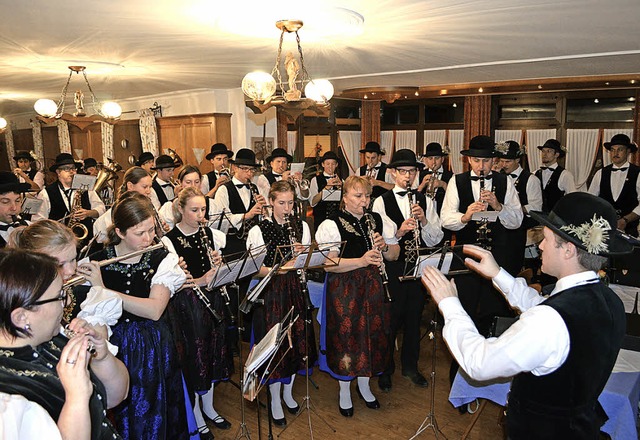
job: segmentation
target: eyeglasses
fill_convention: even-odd
[[[63,171],[70,172],[74,172],[76,171],[76,167],[74,166],[65,166],[63,167],[59,167],[58,170]]]
[[[417,171],[418,170],[414,168],[412,169],[403,169],[397,168],[396,171],[399,174],[403,176],[411,174],[415,174]]]
[[[252,167],[242,166],[238,166],[238,169],[244,171],[255,172],[256,170],[256,168]]]
[[[64,308],[68,305],[69,301],[69,295],[68,295],[66,290],[61,290],[60,295],[56,297],[44,300],[42,300],[36,301],[31,304],[33,306],[42,305],[53,302],[57,301],[61,301]]]

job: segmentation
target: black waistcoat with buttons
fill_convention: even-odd
[[[229,203],[229,207],[228,208],[232,214],[244,214],[255,205],[255,200],[253,195],[250,197],[249,208],[246,208],[238,191],[233,181],[231,181],[224,184],[227,190]],[[234,234],[242,235],[243,229],[248,230],[257,223],[257,215],[251,219],[245,221],[244,228],[237,229],[232,226],[229,229],[229,234]],[[253,187],[256,187],[252,184],[249,184]],[[255,188],[255,192],[257,192],[257,188]]]
[[[558,164],[556,168],[552,173],[546,186],[542,188],[543,204],[542,211],[548,214],[553,208],[559,199],[566,193],[559,189],[558,183],[561,175],[564,170],[565,169]],[[540,169],[536,171],[535,175],[543,182],[542,174],[542,170]]]
[[[387,169],[387,165],[381,162],[379,168],[375,177],[376,180],[385,181]],[[383,194],[388,191],[388,190],[383,187],[379,186],[373,186],[371,198],[374,199],[381,196]],[[359,176],[366,176],[368,167],[365,165],[359,168]]]
[[[200,231],[190,235],[185,235],[177,226],[170,231],[164,236],[170,239],[178,255],[183,257],[189,271],[194,278],[198,278],[204,275],[211,267],[206,247],[203,242]],[[213,234],[209,228],[204,228],[210,243],[213,243]]]
[[[275,219],[268,220],[264,218],[259,224],[263,239],[267,247],[267,252],[263,265],[271,268],[274,264],[282,262],[283,252],[287,253],[292,248],[282,248],[282,252],[277,252],[277,246],[290,246],[291,244],[289,231],[286,223],[281,225],[277,224]],[[293,223],[292,227],[296,242],[301,242],[302,236],[302,225],[301,220],[297,219]]]
[[[157,182],[156,178],[154,178],[152,182],[152,189],[155,191],[161,206],[165,204],[168,200],[169,201],[161,185]]]
[[[602,168],[599,196],[613,205],[619,217],[629,214],[638,204],[638,196],[636,188],[636,184],[640,173],[640,167],[630,163],[627,176],[617,200],[613,200],[611,185],[612,165]],[[633,235],[637,235],[638,220],[626,224],[625,231]]]
[[[395,223],[398,229],[400,228],[405,219],[398,205],[394,191],[389,191],[382,196],[386,215]],[[404,262],[406,257],[405,252],[406,245],[408,241],[414,241],[414,236],[413,232],[408,232],[399,240],[400,250],[400,254],[397,261],[400,262]],[[416,198],[417,202],[423,210],[426,210],[426,200],[424,195],[420,193],[416,193]],[[419,247],[426,247],[426,245],[422,238],[421,234],[419,234]],[[404,197],[410,197],[408,195]]]
[[[49,219],[58,221],[70,213],[60,192],[61,187],[58,181],[53,183],[45,188],[49,197],[51,209],[50,208]],[[88,191],[84,191],[80,199],[81,201],[81,207],[88,210],[92,209],[89,198]],[[87,227],[90,238],[93,234],[93,223],[95,219],[88,217],[80,222]],[[70,201],[70,205],[73,205],[75,194],[73,191]]]
[[[209,185],[209,190],[213,189],[217,181],[217,176],[215,172],[215,170],[209,171],[206,175],[208,179]]]
[[[163,259],[168,255],[168,251],[162,248],[143,254],[138,263],[128,264],[120,262],[101,267],[101,273],[105,286],[110,289],[129,295],[141,298],[148,298],[150,293],[151,281]],[[114,246],[108,246],[90,257],[90,261],[100,261],[116,257]],[[123,312],[119,322],[128,319],[132,321],[143,321],[148,319],[143,318],[123,310]]]
[[[330,220],[334,220],[340,233],[340,240],[346,242],[343,248],[342,258],[359,258],[371,249],[371,245],[368,234],[368,228],[366,223],[365,216],[358,219],[345,210],[341,210]],[[371,214],[374,220],[374,231],[382,235],[382,219],[380,215],[375,212]]]
[[[271,185],[277,181],[276,177],[271,170],[270,172],[264,173],[264,174],[270,185]]]
[[[340,202],[334,201],[326,201],[322,200],[313,207],[314,223],[316,226],[316,228],[326,219],[334,216],[339,210]],[[327,186],[327,179],[324,174],[320,174],[315,177],[317,183],[318,193],[321,193],[323,189]],[[341,189],[336,190],[341,192]]]
[[[526,172],[523,170],[514,183],[516,188],[521,206],[524,207],[528,204],[527,186],[529,180],[532,175],[531,173]],[[525,215],[522,223],[518,230],[526,230],[537,225],[537,222],[530,217]]]

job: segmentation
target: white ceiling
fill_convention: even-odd
[[[0,33],[0,116],[32,111],[33,101],[42,97],[57,99],[68,74],[67,65],[86,64],[88,76],[99,99],[121,99],[196,89],[227,89],[239,87],[244,74],[253,70],[272,70],[279,34],[273,23],[280,18],[300,18],[307,23],[300,33],[307,67],[313,78],[330,78],[338,91],[353,87],[403,85],[419,86],[518,79],[640,73],[640,3],[636,0],[370,0],[289,1],[237,0],[230,7],[210,0],[58,0],[0,0],[3,18]],[[322,15],[333,8],[347,8],[364,16],[360,35],[319,36],[313,28],[314,20],[324,22],[323,31],[338,20],[329,20]],[[71,90],[83,82],[74,75]]]

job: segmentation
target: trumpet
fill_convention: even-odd
[[[223,167],[219,172],[218,174],[222,177],[223,176],[229,178],[231,177],[231,172],[229,168],[225,167]]]
[[[310,185],[310,183],[308,179],[304,179],[304,178],[299,181],[297,180],[292,176],[291,175],[288,179],[289,182],[297,188],[303,191],[305,191],[309,189]]]
[[[388,277],[385,266],[384,261],[381,250],[375,246],[374,233],[375,235],[375,220],[372,214],[368,211],[366,207],[363,207],[363,213],[367,227],[369,244],[371,248],[376,250],[380,253],[381,259],[381,264],[379,267],[379,272],[382,279],[382,283],[385,297],[385,302],[393,302],[393,299],[390,293],[389,286]]]
[[[413,235],[411,239],[410,239],[405,242],[405,258],[407,262],[412,263],[416,262],[418,260],[420,244],[420,225],[419,221],[416,217],[412,215],[415,221],[415,225],[412,231]],[[417,196],[415,191],[411,190],[409,192],[411,199],[411,205],[417,204]]]

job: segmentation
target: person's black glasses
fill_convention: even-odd
[[[65,290],[62,290],[59,296],[52,298],[49,299],[36,301],[31,304],[32,306],[41,305],[57,301],[61,301],[63,305],[65,308],[68,304],[69,297]]]

